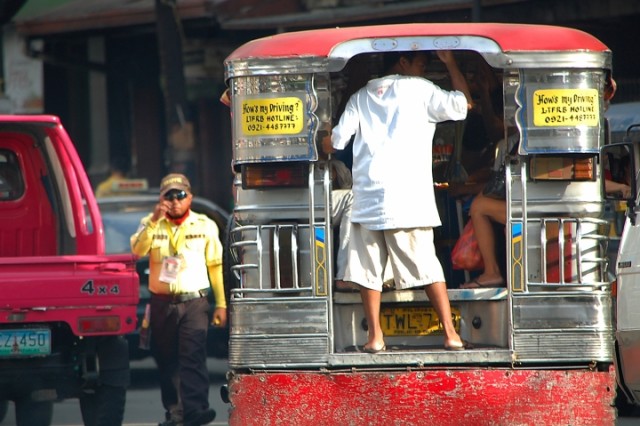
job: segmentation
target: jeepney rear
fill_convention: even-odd
[[[615,382],[611,366],[613,345],[611,280],[606,253],[611,224],[605,220],[598,152],[605,139],[604,122],[605,89],[611,77],[611,51],[588,34],[565,28],[502,24],[414,24],[332,29],[283,34],[251,42],[237,49],[225,62],[230,97],[236,201],[227,241],[233,261],[228,266],[231,280],[230,376],[231,424],[274,424],[288,416],[305,425],[321,414],[352,424],[417,423],[427,414],[442,424],[572,424],[613,423]],[[519,144],[506,158],[507,224],[498,230],[506,288],[459,289],[474,272],[452,269],[450,252],[467,219],[462,201],[448,192],[446,184],[460,179],[456,155],[434,155],[442,164],[429,164],[439,180],[435,191],[443,226],[436,230],[436,247],[446,275],[454,322],[462,337],[476,348],[461,352],[445,352],[439,321],[423,290],[383,291],[381,317],[388,351],[370,355],[357,350],[366,340],[367,326],[358,293],[334,290],[336,228],[331,221],[332,160],[319,152],[320,141],[330,133],[348,96],[372,78],[382,74],[381,57],[386,51],[419,50],[453,49],[462,70],[469,75],[476,60],[484,61],[501,77],[504,112],[504,139],[516,134]],[[459,153],[461,129],[453,123],[441,123],[436,134],[437,153]],[[448,83],[443,65],[432,60],[427,77],[446,89]],[[441,408],[442,404],[459,404],[463,398],[469,409],[462,414]],[[282,404],[284,395],[293,391],[303,400]],[[421,187],[407,181],[407,196]],[[325,405],[341,412],[340,416],[323,412]],[[494,398],[487,408],[485,397]]]

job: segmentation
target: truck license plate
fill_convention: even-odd
[[[23,356],[46,355],[51,354],[51,335],[49,329],[0,329],[0,357],[18,357]]]
[[[388,336],[418,336],[439,335],[443,333],[442,326],[436,313],[434,308],[430,307],[383,307],[380,314],[381,324],[384,334]],[[453,321],[456,331],[460,331],[460,313],[459,309],[451,306]]]

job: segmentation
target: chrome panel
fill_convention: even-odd
[[[582,295],[559,291],[554,293],[548,292],[537,294],[529,294],[525,296],[513,296],[513,326],[515,331],[536,330],[549,330],[552,334],[556,330],[571,329],[577,331],[611,332],[613,328],[612,323],[612,300],[609,292],[602,292],[586,293]]]
[[[478,301],[459,304],[462,319],[461,324],[461,337],[477,346],[484,346],[500,348],[509,348],[509,342],[508,338],[510,329],[509,325],[508,304],[507,300],[501,301]]]
[[[566,329],[564,330],[547,330],[543,333],[539,332],[516,332],[514,336],[514,357],[517,362],[540,362],[544,363],[561,362],[613,362],[613,331],[607,331],[597,332],[585,330]]]
[[[529,215],[543,214],[547,215],[556,214],[586,216],[598,216],[602,214],[605,208],[601,194],[601,185],[599,181],[587,182],[541,181],[541,182],[527,182],[527,200],[526,207]],[[511,175],[514,182],[511,187],[512,210],[515,215],[521,215],[521,204],[523,195],[518,175]]]
[[[513,360],[511,351],[502,349],[458,351],[454,352],[438,349],[427,350],[414,350],[398,352],[391,351],[381,352],[377,354],[357,353],[340,354],[330,355],[328,359],[330,366],[347,368],[373,366],[401,366],[405,368],[442,365],[486,365],[511,364]]]
[[[323,367],[328,365],[328,338],[319,336],[285,336],[271,335],[269,336],[230,336],[229,345],[229,367],[234,368],[284,368]]]
[[[283,335],[327,333],[327,300],[317,299],[306,300],[301,298],[283,298],[272,299],[267,302],[261,299],[256,300],[246,299],[234,304],[232,309],[233,327],[230,331],[231,335]]]

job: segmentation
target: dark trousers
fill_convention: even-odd
[[[209,302],[205,296],[180,303],[172,303],[152,295],[150,312],[151,348],[159,370],[162,402],[168,416],[176,420],[189,419],[208,409],[209,378],[206,363],[207,354],[206,347],[209,318]]]

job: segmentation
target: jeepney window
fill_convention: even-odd
[[[318,129],[330,128],[330,86],[327,74],[276,74],[233,78],[230,82],[231,104],[233,118],[233,160],[235,165],[250,163],[292,161],[317,161],[318,155],[315,140]]]
[[[435,182],[442,183],[461,182],[466,180],[468,176],[488,167],[495,161],[495,147],[500,140],[519,131],[516,127],[515,112],[518,106],[515,99],[515,94],[520,84],[519,75],[516,70],[507,70],[491,67],[479,52],[471,50],[456,50],[454,54],[459,67],[467,81],[476,106],[467,116],[466,120],[457,122],[449,121],[437,124],[433,142],[433,174]],[[350,59],[342,70],[331,74],[333,114],[333,125],[337,124],[351,95],[364,86],[372,79],[385,75],[383,52],[357,54]],[[452,90],[450,75],[444,64],[438,59],[436,50],[425,50],[429,57],[424,77],[443,89]],[[350,166],[351,153],[349,145],[340,159]],[[500,118],[501,128],[497,129],[495,117]],[[493,128],[487,128],[488,123],[493,123]],[[490,107],[484,102],[488,99]]]
[[[603,116],[604,110],[602,95],[606,78],[604,70],[582,69],[559,70],[555,69],[521,69],[521,85],[518,95],[519,109],[517,117],[522,130],[521,153],[558,153],[562,152],[597,153],[604,134]]]
[[[0,150],[0,201],[9,201],[19,199],[24,193],[24,180],[18,163],[18,159],[15,153],[9,150]]]

